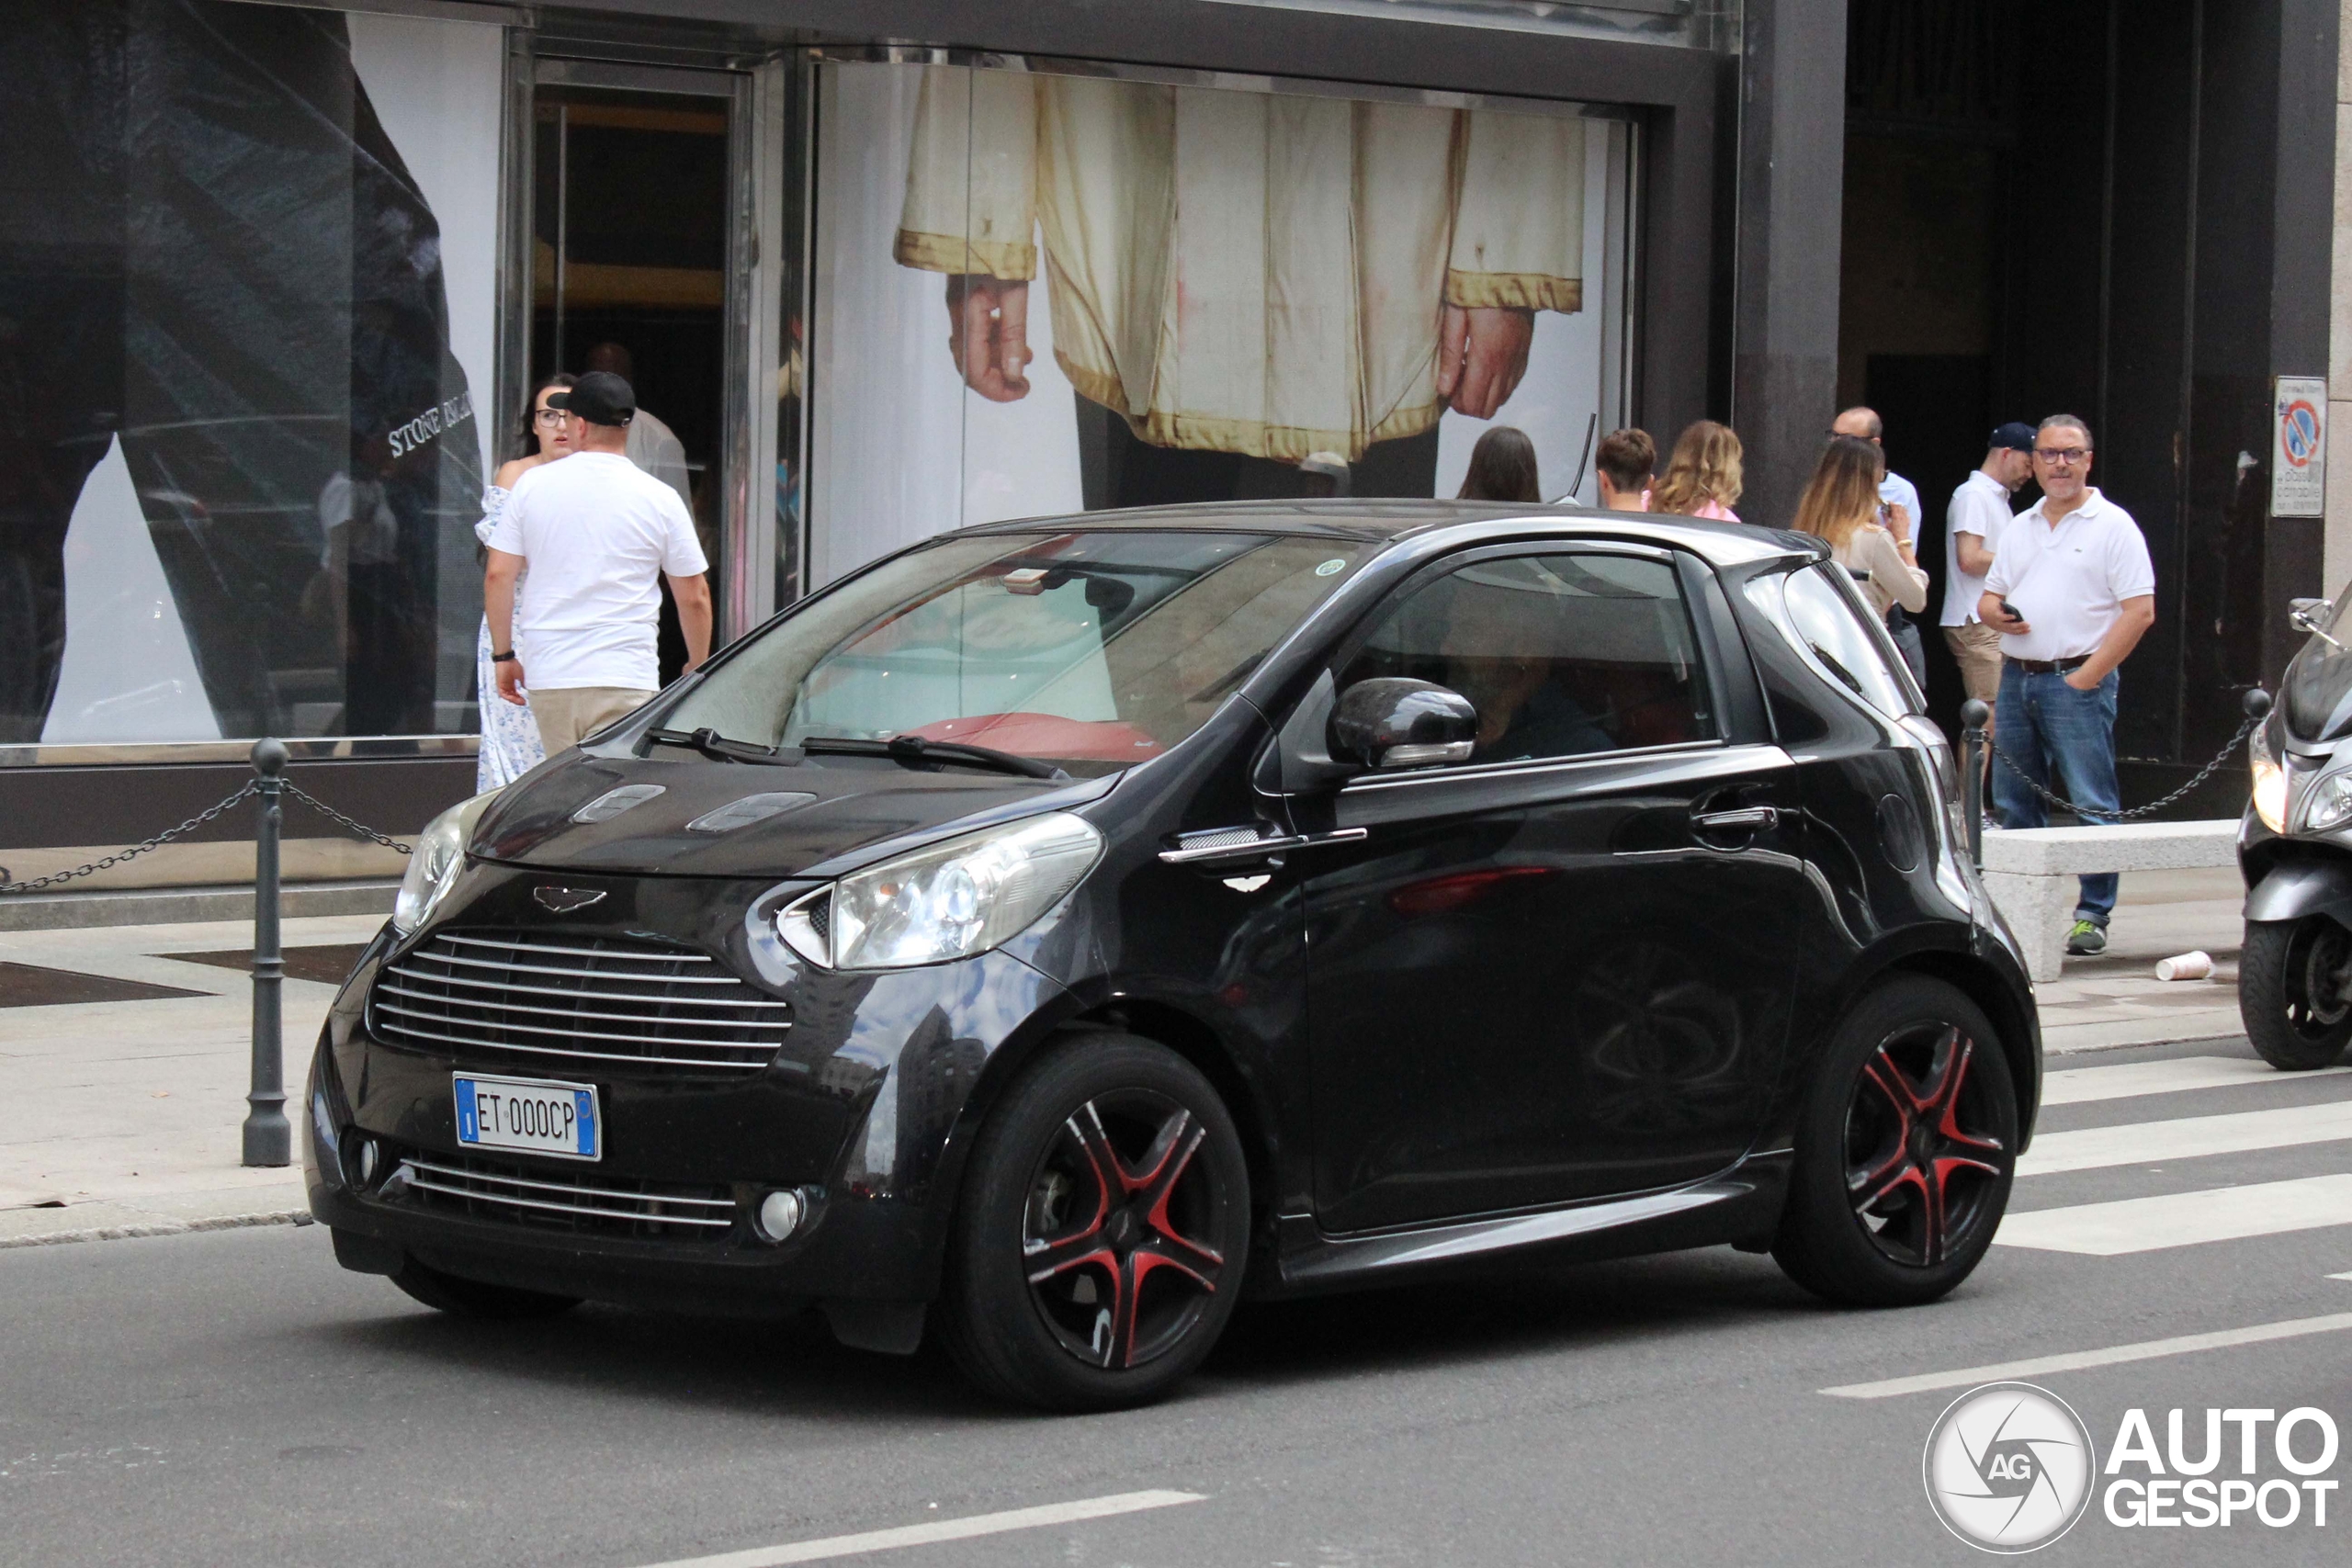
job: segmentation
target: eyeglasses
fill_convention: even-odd
[[[2036,447],[2032,453],[2035,457],[2054,467],[2075,465],[2080,463],[2089,455],[2087,449],[2080,447],[2057,448]]]
[[[566,411],[551,408],[542,408],[535,411],[533,417],[535,423],[541,426],[551,427],[560,425],[566,417]]]

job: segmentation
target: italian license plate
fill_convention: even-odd
[[[597,1094],[594,1087],[556,1081],[458,1074],[453,1078],[459,1144],[468,1147],[507,1149],[588,1161],[601,1160],[601,1127]]]

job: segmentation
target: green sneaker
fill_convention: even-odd
[[[2104,927],[2087,919],[2077,919],[2068,932],[2066,953],[2070,955],[2095,955],[2104,952],[2108,944],[2108,935]]]

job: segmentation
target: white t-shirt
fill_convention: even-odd
[[[1940,621],[1943,626],[1961,626],[1979,623],[1978,605],[1986,581],[1983,576],[1966,572],[1960,565],[1956,538],[1962,532],[1977,536],[1987,552],[1997,552],[2002,535],[2011,519],[2010,492],[2007,486],[1978,469],[1955,491],[1947,507],[1947,587]]]
[[[1986,590],[2004,597],[2033,629],[2029,636],[2002,636],[2004,654],[2022,660],[2058,660],[2091,653],[2119,616],[2122,601],[2154,594],[2154,576],[2144,539],[2130,514],[2092,486],[2084,503],[2052,528],[2043,515],[2046,500],[2015,517],[2002,534],[1995,563],[1986,577]]]
[[[519,479],[488,542],[490,547],[526,558],[531,588],[519,611],[514,637],[528,689],[605,687],[650,691],[659,686],[657,647],[660,575],[694,576],[708,569],[687,513],[675,491],[617,453],[580,452],[528,470]]]

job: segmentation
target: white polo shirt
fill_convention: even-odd
[[[1986,590],[2004,597],[2032,628],[2030,636],[2003,635],[2003,652],[2010,658],[2044,661],[2069,659],[2092,652],[2119,616],[2122,601],[2154,594],[2154,576],[2144,539],[2130,514],[2090,486],[2086,502],[2052,528],[2042,514],[2047,500],[2015,516],[2002,533],[1996,560],[1985,581]]]
[[[1958,560],[1957,537],[1962,532],[1978,536],[1987,552],[1997,552],[2002,536],[2012,517],[2009,489],[1979,468],[1955,491],[1948,505],[1946,539],[1947,558],[1947,586],[1940,623],[1944,626],[1961,626],[1979,623],[1978,604],[1985,584],[1984,576],[1965,572]]]
[[[651,691],[659,687],[657,632],[661,574],[689,578],[708,568],[686,510],[675,491],[617,453],[579,452],[527,470],[518,480],[487,544],[493,549],[526,558],[529,576],[514,632],[527,690],[603,687]]]

